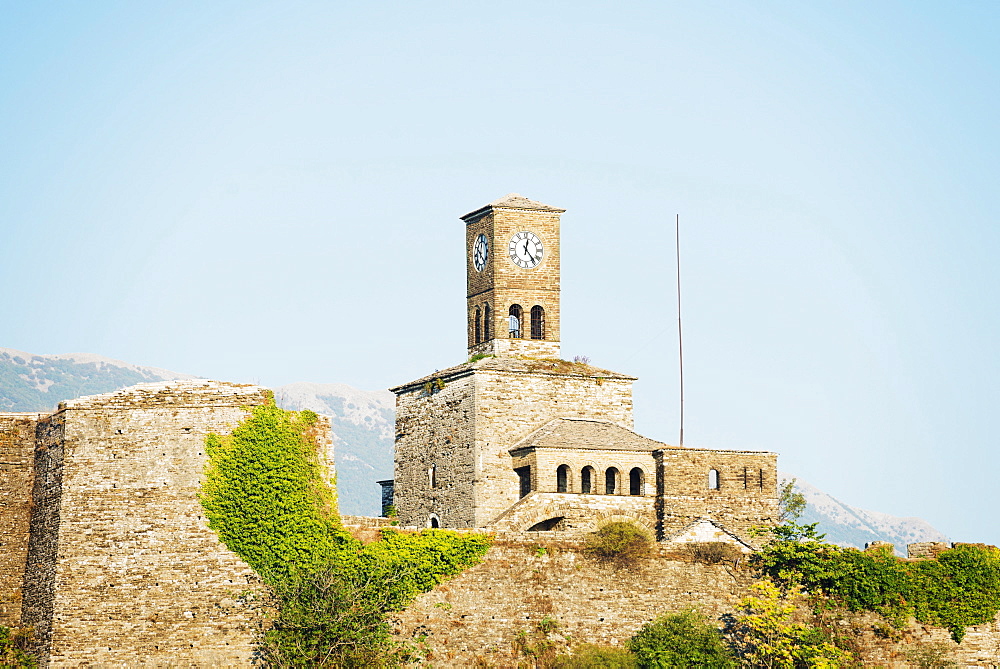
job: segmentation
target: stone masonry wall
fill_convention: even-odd
[[[656,451],[658,486],[663,492],[658,502],[662,516],[661,536],[668,538],[699,518],[708,518],[749,545],[756,545],[757,541],[749,534],[752,527],[776,524],[778,509],[777,473],[777,454],[764,452],[730,451],[671,448]],[[718,472],[718,489],[709,489],[709,472],[712,468]]]
[[[648,529],[650,538],[655,538],[656,524],[655,499],[651,497],[612,495],[586,495],[574,493],[532,492],[498,517],[488,528],[490,532],[513,533],[523,534],[536,524],[555,518],[562,518],[560,522],[549,529],[572,533],[593,532],[606,523],[618,521],[628,522]],[[567,535],[555,534],[562,538]]]
[[[525,666],[530,659],[516,651],[519,640],[529,644],[545,640],[563,651],[582,644],[621,645],[644,624],[660,615],[694,607],[713,619],[737,610],[740,599],[748,594],[751,576],[744,563],[709,565],[694,563],[660,544],[653,559],[631,568],[617,568],[596,562],[582,555],[579,543],[548,540],[553,533],[539,533],[538,540],[499,540],[479,564],[418,597],[410,607],[395,617],[395,630],[399,640],[420,641],[431,650],[427,662],[436,667],[487,666],[501,668]],[[862,665],[901,668],[914,666],[905,655],[923,643],[939,643],[960,666],[995,667],[1000,663],[1000,614],[991,623],[970,627],[961,645],[950,641],[947,630],[913,623],[902,631],[899,644],[884,635],[885,622],[873,615],[842,613],[845,631],[851,631],[862,651]],[[808,620],[807,610],[800,612]]]
[[[472,527],[475,521],[472,483],[474,476],[473,434],[474,397],[472,374],[457,378],[449,378],[444,388],[428,393],[421,387],[397,395],[394,501],[400,523],[406,526],[428,527],[430,516],[436,515],[442,527]],[[430,471],[433,466],[436,485],[431,486]]]
[[[65,443],[65,412],[58,412],[40,420],[36,430],[30,533],[23,583],[22,624],[33,628],[37,651],[44,667],[51,639],[56,582],[56,558],[59,548],[60,518],[62,502]]]
[[[243,665],[249,664],[258,614],[240,595],[257,587],[256,577],[246,564],[221,544],[209,528],[197,496],[206,461],[204,439],[209,432],[226,433],[246,416],[246,407],[264,402],[264,388],[200,380],[141,385],[106,395],[83,398],[65,403],[39,427],[31,540],[25,584],[24,623],[34,625],[44,666],[122,665],[140,660],[146,664]],[[328,424],[317,428],[328,436]]]
[[[593,418],[607,420],[630,429],[633,425],[632,412],[631,378],[597,378],[581,375],[516,372],[496,370],[477,370],[475,386],[475,526],[485,526],[519,500],[519,485],[509,451],[516,443],[553,418],[564,417]]]
[[[487,359],[471,365],[462,365],[425,378],[431,383],[430,393],[422,380],[396,388],[395,503],[402,526],[426,526],[433,514],[444,528],[484,527],[520,499],[518,481],[509,451],[517,442],[555,417],[597,418],[632,428],[631,378],[602,371],[571,373],[546,372],[541,361]],[[436,486],[431,486],[429,471],[434,466]],[[432,382],[439,377],[445,387],[436,389]],[[531,371],[518,368],[531,365],[539,368]]]
[[[40,414],[26,413],[0,414],[0,626],[19,626],[24,572],[27,557],[34,461],[35,430]]]
[[[619,569],[597,563],[581,555],[578,546],[568,548],[545,542],[497,542],[483,562],[423,595],[397,617],[397,634],[404,639],[426,635],[426,643],[433,651],[427,662],[440,667],[472,667],[478,658],[493,667],[518,667],[512,655],[512,643],[522,631],[532,638],[544,617],[557,622],[555,641],[620,645],[644,624],[659,615],[694,605],[713,618],[734,609],[745,592],[746,580],[722,566],[710,566],[658,558],[633,569]]]

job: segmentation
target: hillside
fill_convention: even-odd
[[[799,478],[796,478],[796,490],[804,495],[808,504],[799,522],[804,523],[818,522],[820,531],[825,533],[828,541],[841,545],[863,548],[865,544],[877,540],[895,543],[897,554],[905,555],[906,544],[924,541],[949,541],[946,536],[921,518],[902,518],[875,511],[870,511],[847,505]],[[779,478],[783,481],[796,477],[782,473]]]
[[[0,348],[0,411],[30,412],[54,410],[59,402],[86,395],[101,394],[140,383],[181,379],[193,379],[198,377],[153,367],[145,367],[93,354],[79,353],[52,355],[38,355],[7,348]]]
[[[338,475],[338,492],[341,512],[351,515],[378,515],[380,489],[375,481],[392,477],[393,459],[394,397],[389,391],[363,391],[341,383],[294,383],[274,388],[276,401],[283,408],[298,410],[307,408],[331,417]],[[154,367],[144,367],[92,354],[37,355],[0,347],[0,411],[50,411],[61,401],[85,395],[104,393],[139,383],[164,380],[198,378]],[[920,541],[946,541],[945,535],[919,518],[901,518],[849,506],[798,478],[797,486],[809,503],[800,522],[816,522],[831,542],[860,547],[874,540],[891,541],[905,552],[905,544]],[[783,480],[794,476],[782,473]]]

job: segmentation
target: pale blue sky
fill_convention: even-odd
[[[637,429],[649,436],[676,443],[678,413],[672,217],[681,214],[685,302],[686,445],[778,450],[782,467],[852,505],[928,520],[956,540],[1000,542],[998,297],[1000,230],[995,222],[1000,144],[1000,4],[907,2],[365,3],[243,2],[0,2],[0,224],[4,233],[0,345],[38,353],[89,352],[226,380],[343,382],[366,389],[384,388],[464,360],[464,232],[459,216],[511,191],[563,208],[563,357],[586,354],[598,365],[636,374]]]

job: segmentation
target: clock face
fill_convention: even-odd
[[[483,271],[489,256],[489,243],[485,234],[479,234],[474,244],[473,251],[473,262],[477,271]]]
[[[512,238],[509,244],[509,255],[512,263],[524,269],[531,269],[539,265],[542,259],[543,250],[542,243],[538,236],[531,232],[523,231],[515,234]]]

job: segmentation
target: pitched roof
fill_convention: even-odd
[[[663,443],[642,436],[628,429],[607,421],[576,418],[557,418],[542,426],[513,446],[510,452],[532,448],[550,448],[600,450],[621,450],[651,452],[655,450],[674,448]]]
[[[516,193],[510,193],[500,198],[461,217],[464,221],[477,216],[491,209],[522,209],[546,211],[550,211],[562,213],[565,209],[555,207],[536,201],[527,198]]]

